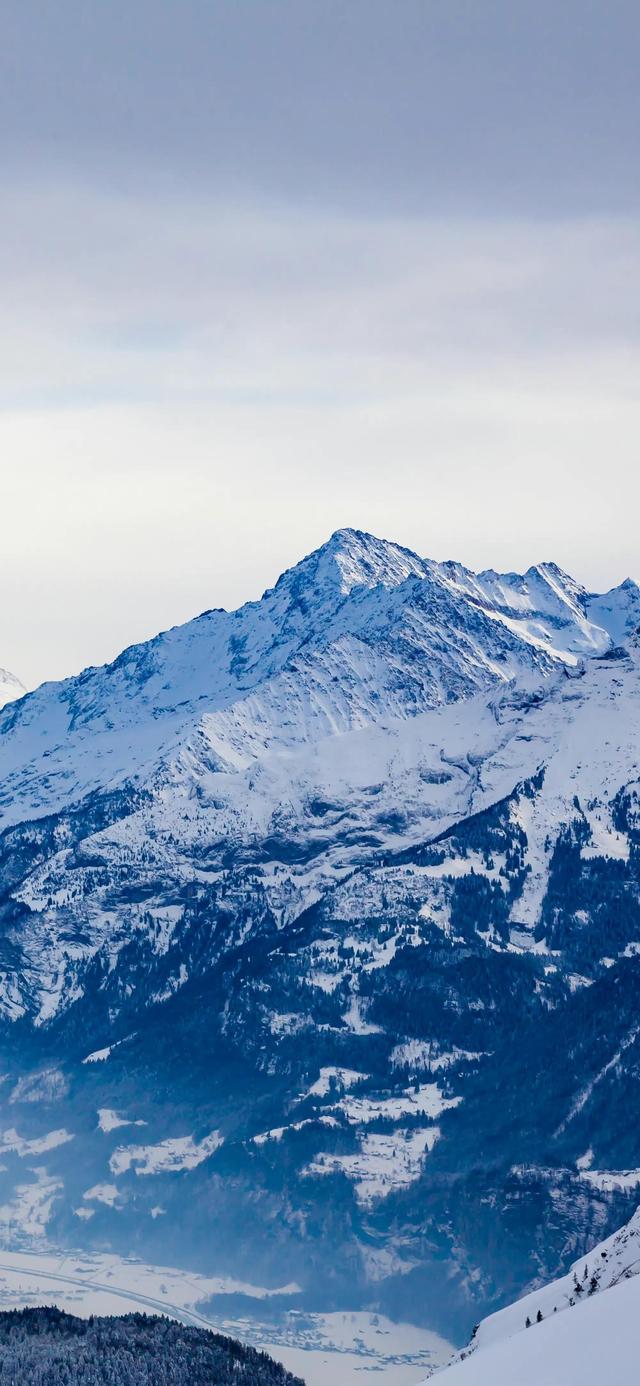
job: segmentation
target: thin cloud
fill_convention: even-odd
[[[266,0],[257,6],[210,0],[158,5],[156,0],[22,4],[8,0],[0,49],[0,152],[4,164],[0,264],[0,579],[4,595],[0,660],[28,682],[73,671],[206,606],[252,598],[286,566],[343,523],[393,536],[434,557],[459,557],[473,566],[518,567],[550,555],[597,588],[636,569],[638,329],[635,312],[640,286],[637,42],[640,24],[636,0],[614,4],[453,0]]]

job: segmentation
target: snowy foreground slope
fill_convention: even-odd
[[[464,1341],[478,1303],[487,1310],[560,1273],[571,1259],[628,1217],[640,1180],[640,1128],[628,1119],[640,1095],[640,591],[632,581],[596,597],[551,563],[506,576],[431,562],[371,536],[346,529],[287,573],[260,599],[232,613],[214,610],[71,680],[45,685],[0,712],[0,1242],[138,1252],[145,1260],[272,1287],[292,1282],[300,1309],[378,1311],[424,1324],[451,1341]]]
[[[470,1347],[453,1365],[436,1376],[446,1386],[537,1386],[633,1386],[638,1379],[638,1317],[640,1310],[640,1216],[637,1212],[624,1228],[594,1248],[583,1261],[577,1261],[566,1276],[493,1315],[479,1325]]]
[[[532,1329],[499,1342],[439,1374],[436,1379],[446,1386],[578,1386],[634,1386],[638,1379],[638,1315],[640,1311],[640,1281],[635,1279],[624,1282],[606,1295],[580,1304],[571,1315],[559,1315],[535,1325]]]

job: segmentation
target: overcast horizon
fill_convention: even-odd
[[[7,0],[0,49],[0,148],[4,165],[0,273],[0,575],[4,591],[0,660],[29,686],[114,658],[120,649],[218,604],[233,607],[255,597],[341,525],[369,530],[431,557],[512,571],[552,558],[592,591],[640,576],[636,531],[639,506],[640,236],[637,63],[640,17],[636,4],[508,0],[262,0],[258,3],[67,0],[63,18],[53,0]]]

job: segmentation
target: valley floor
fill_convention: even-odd
[[[134,1259],[99,1253],[13,1252],[0,1251],[0,1306],[2,1310],[46,1303],[83,1317],[92,1314],[120,1314],[136,1310],[167,1314],[186,1323],[214,1328],[263,1349],[312,1386],[367,1386],[368,1379],[377,1386],[414,1386],[428,1373],[446,1364],[453,1347],[435,1333],[411,1325],[394,1323],[383,1316],[360,1312],[312,1313],[290,1310],[274,1317],[260,1314],[259,1304],[268,1298],[268,1292],[230,1280],[218,1280],[171,1268],[148,1266]],[[241,1292],[256,1303],[256,1314],[204,1316],[198,1306],[213,1294],[235,1296]]]

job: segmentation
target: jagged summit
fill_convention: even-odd
[[[619,585],[602,595],[590,594],[587,599],[587,609],[592,620],[606,626],[615,644],[620,644],[638,635],[640,631],[640,588],[634,580],[627,578]]]
[[[540,565],[523,574],[473,573],[462,565],[425,560],[398,545],[346,527],[288,571],[259,599],[231,612],[215,610],[127,650],[109,666],[87,669],[80,676],[43,686],[0,716],[0,816],[5,822],[71,802],[105,783],[145,782],[183,748],[197,746],[197,754],[219,770],[239,768],[273,751],[314,744],[321,738],[414,715],[532,673],[548,678],[561,667],[609,650],[631,623],[637,595],[622,587],[602,598],[590,598],[553,564]]]
[[[357,587],[396,586],[410,576],[426,577],[434,565],[406,548],[363,531],[345,527],[335,531],[326,542],[280,576],[275,586],[264,593],[263,600],[285,591],[296,599],[312,592],[318,597],[336,592],[343,598]]]

